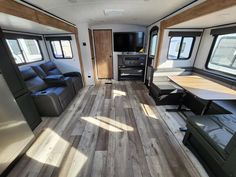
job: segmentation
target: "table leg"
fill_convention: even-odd
[[[201,113],[201,116],[205,115],[208,111],[212,102],[210,99],[210,102],[209,100],[203,109]]]

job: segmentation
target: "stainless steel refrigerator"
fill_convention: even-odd
[[[24,117],[6,83],[3,77],[0,72],[0,176],[2,173],[16,158],[23,153],[33,140],[34,139],[34,135],[30,128],[29,127]]]

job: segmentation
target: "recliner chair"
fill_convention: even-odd
[[[48,75],[63,75],[65,77],[70,77],[72,80],[73,86],[76,93],[82,88],[83,88],[83,83],[81,74],[78,72],[71,72],[62,74],[62,73],[53,62],[49,61],[49,62],[44,63],[40,65],[40,66],[47,76]]]
[[[45,81],[41,79],[31,67],[26,67],[28,68],[21,69],[21,74],[25,82],[27,87],[31,92],[31,94],[35,102],[39,112],[41,116],[57,116],[61,114],[62,112],[67,106],[73,98],[75,94],[72,88],[73,87],[68,86],[66,82],[52,82],[52,83],[48,85]]]

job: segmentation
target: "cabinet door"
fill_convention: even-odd
[[[0,71],[3,75],[12,93],[15,98],[27,92],[27,89],[22,78],[21,78],[19,69],[18,68],[14,61],[8,48],[2,32],[0,28],[0,55],[1,53],[0,62]]]
[[[31,129],[33,130],[39,125],[41,121],[41,117],[39,115],[38,111],[30,94],[31,93],[27,93],[27,94],[21,96],[16,99],[16,101],[24,116]]]

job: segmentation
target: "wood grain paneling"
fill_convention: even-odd
[[[93,32],[95,48],[96,61],[97,71],[97,75],[99,79],[109,79],[113,78],[112,53],[112,30],[94,30]]]
[[[171,80],[178,85],[186,90],[190,93],[199,98],[205,100],[236,100],[236,91],[227,87],[210,80],[204,78],[196,75],[191,75],[193,76],[169,76],[170,80]]]
[[[129,177],[208,177],[201,165],[191,152],[182,144],[184,134],[177,129],[186,123],[178,113],[169,113],[165,111],[165,107],[155,106],[154,102],[148,94],[147,88],[140,82],[121,82],[113,81],[109,86],[102,81],[98,85],[90,87],[83,88],[77,97],[73,102],[61,116],[57,118],[45,118],[38,128],[34,132],[38,138],[23,157],[19,161],[11,172],[8,177],[27,177],[25,176],[43,177]]]
[[[211,13],[231,7],[236,5],[236,1],[234,0],[207,0],[202,3],[197,5],[169,18],[161,22],[160,30],[160,34],[159,38],[157,55],[155,64],[155,68],[157,68],[159,65],[160,58],[161,54],[162,51],[161,51],[163,43],[164,31],[167,28],[193,19],[202,16],[207,15]]]
[[[40,24],[49,26],[60,29],[70,32],[75,33],[76,31],[76,27],[64,22],[60,20],[50,16],[44,13],[31,8],[22,4],[18,3],[13,0],[0,0],[0,12],[1,12],[19,17],[32,21],[33,21]]]

